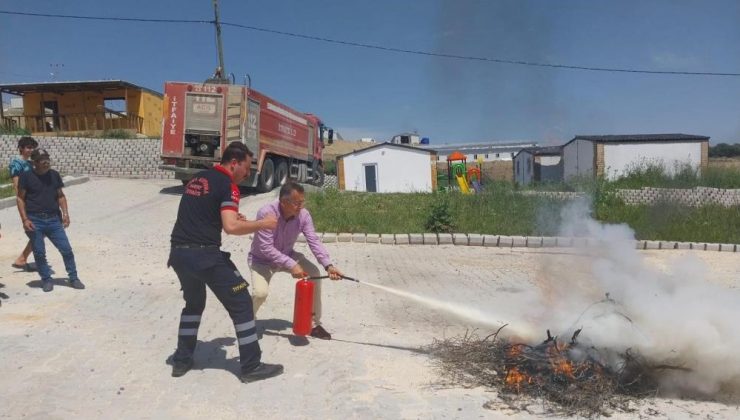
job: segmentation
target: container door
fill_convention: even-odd
[[[365,172],[365,176],[366,192],[377,192],[377,164],[368,164],[364,166]]]

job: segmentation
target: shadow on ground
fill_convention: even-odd
[[[289,343],[294,346],[304,346],[309,344],[309,340],[305,337],[293,335],[279,332],[292,328],[292,322],[280,319],[267,319],[265,320],[256,320],[258,335],[276,336],[288,339]]]
[[[198,341],[196,347],[193,357],[194,363],[194,369],[206,370],[207,369],[218,369],[227,371],[239,377],[241,373],[241,365],[238,356],[227,358],[227,354],[226,347],[235,346],[236,340],[234,337],[222,337],[207,341]],[[265,334],[287,336],[290,341],[290,337],[286,334],[268,332],[265,330],[275,331],[281,331],[287,329],[292,326],[292,323],[281,319],[257,320],[257,331],[265,331]],[[172,365],[172,354],[166,360],[166,364]],[[309,341],[302,337],[295,337],[304,340],[306,345]]]
[[[53,278],[51,283],[55,286],[62,286],[72,288],[68,278]],[[43,286],[42,281],[40,279],[27,282],[26,285],[31,288],[40,288]]]
[[[239,377],[241,373],[241,367],[238,356],[227,358],[227,354],[226,347],[235,345],[236,338],[232,337],[223,337],[207,341],[198,341],[196,347],[193,357],[194,363],[194,369],[198,369],[202,370],[209,369],[218,369],[227,371]],[[166,364],[172,365],[172,354],[166,360]]]
[[[10,297],[7,294],[0,292],[0,299],[7,299]],[[4,288],[5,286],[4,284],[0,283],[0,288]],[[2,306],[2,300],[0,300],[0,306]]]
[[[288,321],[280,319],[257,320],[257,326],[258,336],[261,331],[264,335],[281,337],[287,339],[292,346],[304,346],[310,343],[309,338],[288,333],[280,332],[292,328],[292,323]],[[407,351],[419,354],[427,354],[426,351],[420,348],[410,347],[388,344],[383,344],[344,340],[334,336],[331,341],[368,346],[387,348],[391,349]]]
[[[184,186],[180,185],[175,185],[177,186],[172,186],[163,188],[160,190],[160,194],[173,195],[181,195],[184,191]]]

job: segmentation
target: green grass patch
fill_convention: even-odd
[[[599,220],[609,223],[626,223],[634,230],[637,239],[654,240],[671,240],[689,242],[740,243],[740,206],[727,208],[715,205],[708,205],[695,208],[668,202],[664,202],[649,206],[612,206],[601,208]]]
[[[507,182],[488,183],[483,194],[466,195],[455,192],[392,194],[341,192],[331,189],[326,191],[307,194],[307,207],[311,211],[317,230],[326,232],[379,233],[457,232],[508,235],[554,236],[558,234],[562,219],[561,212],[569,202],[551,198],[521,195]],[[650,206],[628,206],[615,196],[613,186],[606,183],[593,183],[589,186],[593,218],[606,223],[626,223],[634,230],[637,239],[732,243],[740,243],[740,207],[727,208],[713,205],[696,208],[665,202]]]
[[[129,139],[134,138],[137,136],[130,131],[121,129],[111,129],[103,131],[100,135],[101,138],[120,139]]]
[[[644,162],[630,167],[626,175],[614,181],[610,182],[615,188],[634,189],[645,187],[676,188],[693,188],[698,186],[731,189],[740,188],[740,168],[728,167],[710,167],[700,173],[698,169],[688,165],[677,165],[671,172],[663,164],[651,162]]]
[[[9,172],[8,168],[2,168],[0,171],[0,198],[4,198],[16,195],[12,187],[12,180],[10,179]]]
[[[10,128],[0,125],[0,135],[31,135],[30,131],[24,128],[20,128],[16,127]]]
[[[497,188],[489,188],[482,194],[466,195],[456,192],[442,193],[383,194],[342,192],[333,189],[307,195],[307,206],[310,210],[318,230],[331,232],[368,233],[462,232],[494,233],[508,235],[555,235],[559,219],[559,210],[563,203],[554,199],[524,196],[515,192],[508,183],[496,183]]]
[[[14,197],[16,195],[14,190],[11,185],[6,185],[1,187],[0,188],[0,198]]]

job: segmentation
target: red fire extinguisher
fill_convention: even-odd
[[[313,282],[308,280],[308,278],[303,278],[296,283],[295,295],[293,327],[292,329],[294,334],[298,336],[305,336],[310,335],[312,323],[313,301],[313,296],[314,286]]]

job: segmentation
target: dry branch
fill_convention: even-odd
[[[631,350],[622,353],[581,345],[577,340],[580,329],[573,334],[569,343],[561,342],[547,330],[547,339],[537,345],[514,343],[499,337],[502,328],[480,340],[474,332],[467,332],[462,336],[435,341],[427,348],[449,383],[468,387],[483,386],[496,389],[501,397],[512,409],[521,410],[527,399],[538,399],[544,402],[548,411],[557,414],[594,416],[607,414],[611,410],[630,411],[629,402],[643,397],[656,395],[658,388],[657,374],[659,370],[686,368],[664,364],[652,364]],[[606,360],[621,360],[619,366],[610,366]]]

